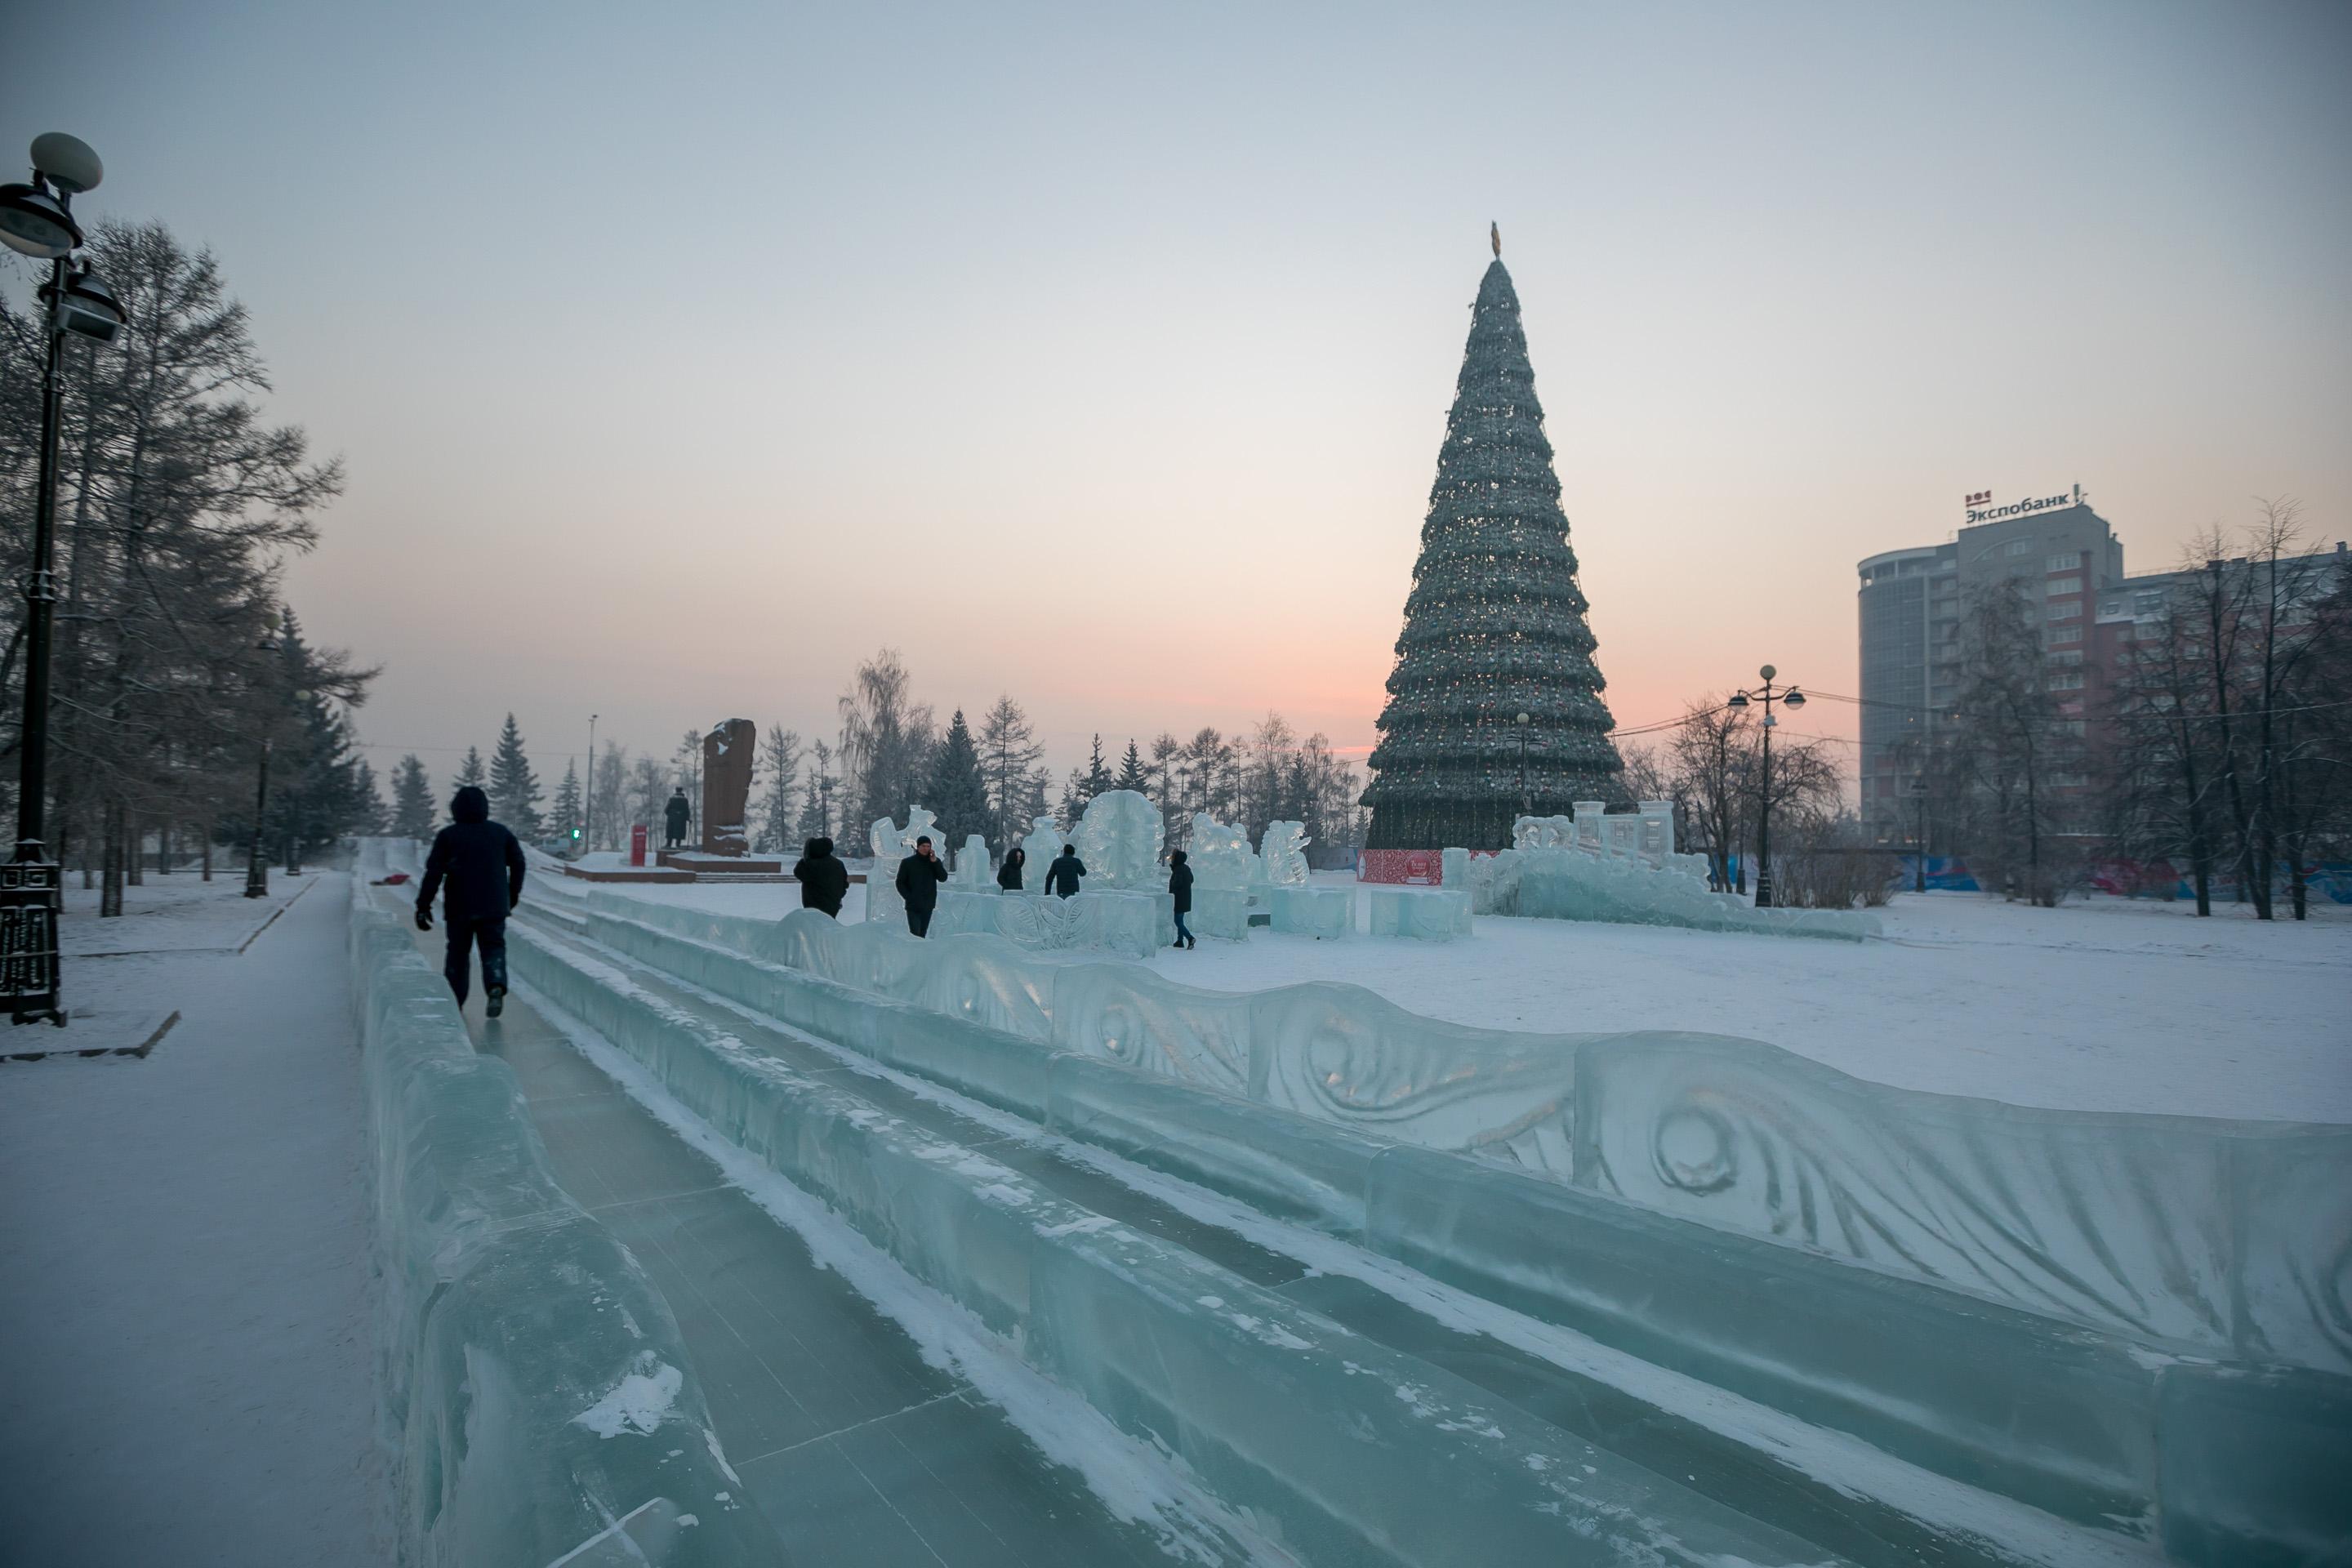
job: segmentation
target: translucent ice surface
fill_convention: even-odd
[[[1085,887],[1097,890],[1166,891],[1166,870],[1160,861],[1165,829],[1161,813],[1141,793],[1111,789],[1089,800],[1075,837],[1079,857],[1088,868]]]
[[[351,951],[376,1178],[376,1247],[385,1285],[379,1315],[386,1437],[395,1456],[395,1510],[403,1562],[450,1565],[622,1560],[676,1567],[774,1563],[775,1544],[766,1527],[730,1500],[743,1491],[721,1454],[669,1309],[625,1248],[555,1183],[509,1068],[474,1051],[441,977],[417,952],[400,916],[378,906],[367,881],[383,869],[383,844],[365,846],[351,912]]]
[[[1709,891],[1693,857],[1675,856],[1662,868],[1631,857],[1606,857],[1571,847],[1539,847],[1463,858],[1462,869],[1478,913],[1653,925],[1860,941],[1880,934],[1880,921],[1866,911],[1754,907],[1741,896]],[[1522,819],[1539,826],[1547,819]]]
[[[1394,887],[1367,884],[1365,890],[1369,900],[1368,928],[1372,936],[1393,936],[1426,941],[1448,941],[1471,934],[1473,915],[1470,893],[1462,889]]]

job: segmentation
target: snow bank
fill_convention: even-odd
[[[381,1323],[384,1438],[394,1458],[403,1561],[457,1565],[623,1560],[685,1568],[775,1563],[776,1543],[757,1516],[715,1498],[742,1489],[722,1458],[668,1307],[624,1247],[555,1183],[509,1067],[475,1052],[444,982],[417,952],[400,918],[378,904],[366,884],[385,867],[386,845],[366,841],[353,882],[350,947],[375,1165],[376,1241],[384,1289]]]

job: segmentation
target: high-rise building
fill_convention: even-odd
[[[2048,665],[2060,670],[2084,663],[2092,603],[2124,579],[2122,544],[2076,485],[2071,492],[1992,506],[1990,491],[1967,497],[1963,525],[1948,542],[1879,553],[1859,563],[1860,693],[1862,708],[1860,809],[1864,821],[1883,842],[1907,837],[1926,747],[1958,697],[1961,607],[1983,585],[2010,582],[2035,601]],[[2059,689],[2061,716],[2070,723],[2085,718],[2081,689]]]
[[[1507,847],[1517,814],[1569,815],[1576,799],[1618,800],[1625,793],[1586,613],[1512,280],[1500,260],[1497,256],[1482,279],[1433,485],[1371,765],[1367,855]]]

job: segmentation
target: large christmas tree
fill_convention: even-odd
[[[1513,284],[1497,254],[1482,279],[1427,514],[1371,766],[1377,774],[1362,799],[1373,810],[1366,845],[1370,849],[1496,848],[1507,846],[1515,816],[1567,814],[1576,799],[1616,800],[1624,791],[1581,592]]]

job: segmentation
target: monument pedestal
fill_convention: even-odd
[[[682,849],[656,851],[656,863],[659,867],[693,871],[701,874],[720,874],[780,875],[785,870],[780,859],[715,854],[705,849]]]

